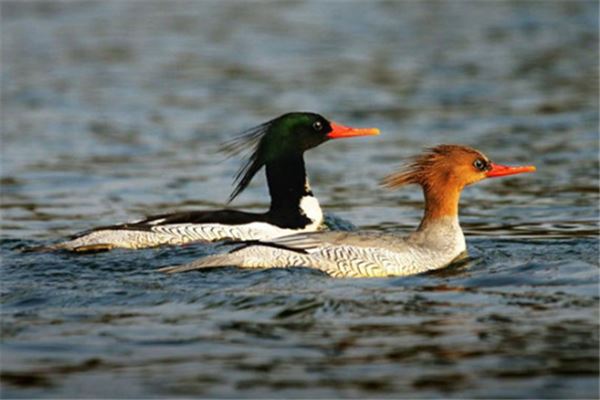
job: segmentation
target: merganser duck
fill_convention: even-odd
[[[460,193],[464,187],[484,179],[536,171],[534,166],[511,167],[493,163],[482,153],[469,147],[460,145],[439,145],[418,156],[404,169],[387,177],[383,183],[390,188],[396,188],[411,184],[421,185],[425,200],[425,212],[418,229],[407,236],[371,231],[345,232],[319,232],[293,235],[269,241],[252,242],[244,244],[228,253],[209,256],[186,265],[162,268],[161,271],[169,273],[182,272],[220,266],[235,266],[249,268],[264,268],[297,266],[318,269],[334,277],[378,277],[411,275],[446,267],[466,251],[465,239],[458,220],[458,210]]]
[[[68,241],[41,248],[45,250],[66,250],[80,252],[109,250],[115,248],[139,249],[168,244],[177,245],[195,241],[244,240],[266,240],[289,234],[317,230],[323,222],[323,214],[318,201],[313,195],[306,174],[303,153],[331,139],[380,134],[377,128],[352,128],[332,122],[317,114],[304,112],[292,112],[281,116],[249,130],[239,137],[225,144],[224,150],[232,154],[238,154],[251,147],[251,155],[238,172],[235,179],[236,185],[229,199],[229,203],[245,189],[258,171],[264,166],[271,200],[270,209],[264,213],[253,213],[227,209],[212,211],[197,211],[155,215],[142,220],[116,225],[99,227],[76,235]]]

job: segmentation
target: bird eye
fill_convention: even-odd
[[[485,171],[487,168],[487,164],[484,160],[480,159],[476,159],[473,164],[475,168],[479,170],[480,171]]]
[[[315,121],[317,122],[314,122],[312,126],[313,126],[313,128],[317,131],[321,131],[323,127],[322,123],[319,121]]]

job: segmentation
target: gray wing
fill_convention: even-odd
[[[319,250],[325,247],[336,246],[376,247],[389,248],[397,248],[399,244],[404,242],[403,238],[399,236],[375,231],[343,232],[334,231],[329,231],[325,232],[321,232],[303,233],[280,237],[263,243],[267,245],[271,243],[277,246],[284,247],[295,250],[310,252]]]

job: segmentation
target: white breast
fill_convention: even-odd
[[[305,230],[313,230],[317,228],[322,224],[323,220],[323,213],[321,209],[320,205],[317,199],[313,196],[304,196],[301,200],[299,205],[301,213],[305,215],[308,219],[312,221],[310,225],[305,228]]]

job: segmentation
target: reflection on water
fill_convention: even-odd
[[[263,397],[598,397],[598,7],[592,2],[472,2],[144,2],[2,2],[2,242],[2,397],[146,397],[150,396]],[[230,268],[168,277],[155,273],[157,267],[186,262],[219,248],[201,245],[134,252],[123,251],[89,256],[23,253],[20,248],[47,243],[82,229],[164,211],[219,207],[228,196],[239,160],[222,160],[217,145],[241,130],[290,110],[314,110],[342,123],[380,127],[382,136],[329,143],[307,154],[307,163],[314,191],[328,211],[361,227],[407,232],[419,222],[422,194],[409,188],[394,192],[379,189],[379,180],[424,146],[450,142],[474,145],[498,163],[535,163],[536,174],[482,183],[464,190],[461,214],[471,257],[467,262],[433,274],[408,278],[335,280],[305,269],[245,271]],[[238,207],[260,210],[268,203],[262,177],[234,204]]]

